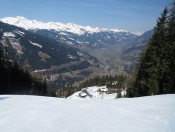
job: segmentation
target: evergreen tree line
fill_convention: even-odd
[[[129,97],[134,97],[145,96],[163,94],[175,93],[175,1],[172,7],[171,5],[171,8],[165,8],[161,15],[157,20],[157,24],[154,29],[154,34],[150,41],[149,42],[146,51],[141,54],[140,62],[138,64],[135,75],[135,80],[131,86],[132,87],[128,88],[127,93]]]
[[[5,58],[1,49],[0,51],[0,94],[25,94],[42,95],[47,95],[47,85],[46,81],[38,77],[34,77],[26,70],[22,69],[18,66],[16,62],[11,62],[13,61],[8,60],[8,54],[6,51],[5,56]]]
[[[116,92],[121,89],[124,88],[128,87],[131,81],[130,77],[123,75],[116,75],[114,76],[108,75],[104,76],[97,76],[93,78],[91,78],[79,83],[77,86],[73,85],[69,87],[65,88],[64,88],[57,90],[56,94],[54,96],[54,92],[52,91],[51,93],[51,91],[49,92],[53,95],[51,96],[63,97],[67,97],[78,91],[79,91],[83,88],[89,87],[92,86],[105,86],[106,84],[107,88],[111,89],[111,91],[113,91],[112,89],[115,89],[114,93],[115,92]]]
[[[79,89],[91,86],[105,86],[105,85],[109,88],[120,88],[124,87],[124,83],[127,77],[127,76],[122,75],[118,75],[110,76],[112,75],[108,75],[104,76],[99,76],[89,79],[88,79],[85,81],[79,84],[79,88],[81,88]]]

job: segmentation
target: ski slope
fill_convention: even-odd
[[[88,99],[80,100],[68,99],[64,99],[48,97],[35,96],[15,95],[0,95],[0,132],[175,132],[175,94],[173,95],[163,95],[146,97],[134,98],[128,99],[130,98],[112,99],[105,100],[99,99]]]

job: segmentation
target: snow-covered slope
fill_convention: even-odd
[[[107,30],[109,29],[101,29],[97,27],[95,28],[93,28],[89,26],[82,26],[71,23],[63,24],[65,23],[55,22],[49,22],[45,23],[40,21],[34,20],[30,20],[25,18],[25,17],[18,16],[16,17],[7,17],[0,19],[2,22],[7,23],[11,25],[13,25],[24,28],[27,30],[29,29],[33,30],[34,29],[44,29],[51,30],[53,29],[57,31],[65,31],[77,34],[91,33],[95,33],[103,31],[120,32],[128,32],[124,30],[113,29]]]
[[[32,96],[4,95],[0,95],[0,131],[3,132],[115,132],[119,131],[126,132],[175,132],[175,95],[163,95],[147,97],[127,99],[127,98],[108,100],[81,100],[63,99],[47,97]]]

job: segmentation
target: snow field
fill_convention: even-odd
[[[116,99],[102,100],[96,99],[86,100],[80,100],[64,99],[48,97],[16,95],[0,95],[0,132],[51,132],[92,132],[114,132],[118,131],[129,132],[175,132],[175,95],[163,95],[147,97],[129,99],[129,98]]]

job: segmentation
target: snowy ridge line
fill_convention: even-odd
[[[82,26],[71,23],[63,24],[65,23],[55,22],[49,22],[45,23],[40,21],[34,20],[30,20],[20,16],[15,16],[17,17],[7,17],[0,19],[0,21],[5,22],[3,23],[8,23],[8,24],[17,26],[23,28],[27,30],[32,29],[30,30],[37,29],[45,29],[49,30],[53,29],[57,31],[64,31],[73,33],[81,35],[87,32],[92,34],[94,33],[107,31],[108,32],[127,32],[126,30],[112,29],[106,29],[97,27],[93,28],[89,26]]]

